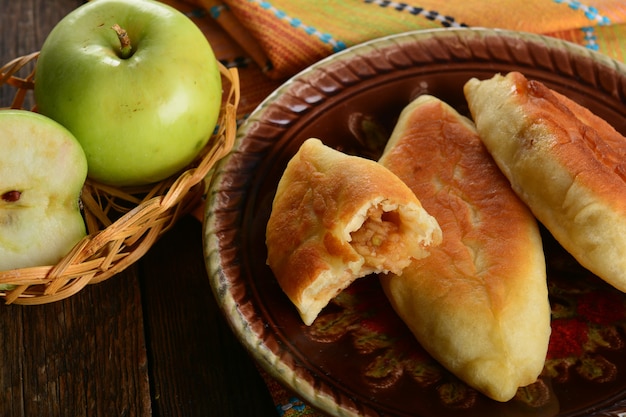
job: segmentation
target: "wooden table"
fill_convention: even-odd
[[[217,416],[221,417],[272,416],[276,414],[270,395],[253,362],[233,335],[214,300],[205,269],[202,247],[202,226],[194,217],[185,217],[135,265],[102,283],[89,286],[71,298],[51,304],[36,306],[0,305],[0,416],[62,416],[66,417],[93,416]],[[5,63],[11,59],[39,49],[50,30],[64,15],[82,3],[78,0],[0,0],[0,62]],[[0,107],[9,105],[11,92],[3,88],[0,92]]]

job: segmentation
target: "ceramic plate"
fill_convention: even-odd
[[[470,389],[430,358],[422,349],[390,307],[374,275],[357,281],[330,304],[311,327],[303,325],[294,307],[283,294],[266,262],[265,230],[275,189],[287,162],[306,138],[315,137],[344,152],[376,159],[402,108],[420,94],[429,93],[446,101],[467,115],[462,86],[471,77],[485,78],[515,70],[544,83],[584,105],[626,134],[626,69],[619,64],[590,50],[551,38],[513,32],[481,29],[446,29],[406,33],[373,41],[331,56],[290,79],[259,106],[240,129],[234,151],[216,167],[210,184],[205,225],[205,249],[208,271],[215,295],[234,332],[263,368],[313,406],[334,416],[622,416],[626,411],[626,297],[583,269],[544,232],[544,240],[553,313],[551,342],[545,370],[537,382],[519,390],[513,401],[497,403]]]

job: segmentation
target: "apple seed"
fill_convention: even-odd
[[[21,192],[16,190],[12,190],[7,192],[6,192],[1,196],[2,200],[6,201],[7,202],[15,202],[19,200],[21,196]]]

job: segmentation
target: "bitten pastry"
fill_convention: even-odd
[[[503,172],[510,181],[514,190],[565,249],[573,255],[581,265],[622,291],[626,291],[626,139],[606,122],[583,107],[550,89],[540,82],[528,80],[521,73],[513,72],[505,76],[499,75],[484,81],[473,79],[467,82],[464,88],[468,103],[482,140]]]
[[[379,162],[397,175],[419,196],[424,208],[438,220],[443,233],[442,244],[430,250],[430,256],[412,263],[401,276],[391,274],[381,277],[382,286],[393,307],[425,349],[446,368],[466,383],[494,400],[507,401],[514,396],[518,388],[535,382],[544,367],[550,333],[550,313],[543,248],[536,220],[526,206],[518,199],[482,144],[472,122],[435,97],[424,95],[416,99],[403,110]]]
[[[329,301],[356,279],[374,273],[401,273],[411,261],[428,255],[428,247],[441,242],[441,231],[436,220],[425,211],[412,191],[391,172],[374,161],[344,154],[324,145],[317,139],[308,139],[289,162],[278,185],[266,231],[267,261],[283,290],[297,308],[305,324],[310,325]]]

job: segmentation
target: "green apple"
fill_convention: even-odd
[[[0,270],[55,264],[86,234],[85,224],[80,209],[80,195],[87,173],[87,161],[81,146],[70,132],[58,123],[42,115],[24,110],[0,110]]]
[[[194,159],[210,138],[215,128],[221,105],[222,89],[218,64],[212,49],[203,33],[186,15],[169,6],[152,0],[95,0],[80,6],[58,22],[44,42],[37,62],[34,93],[38,111],[52,118],[70,130],[82,145],[88,159],[89,177],[104,183],[121,186],[152,183],[177,173]]]

